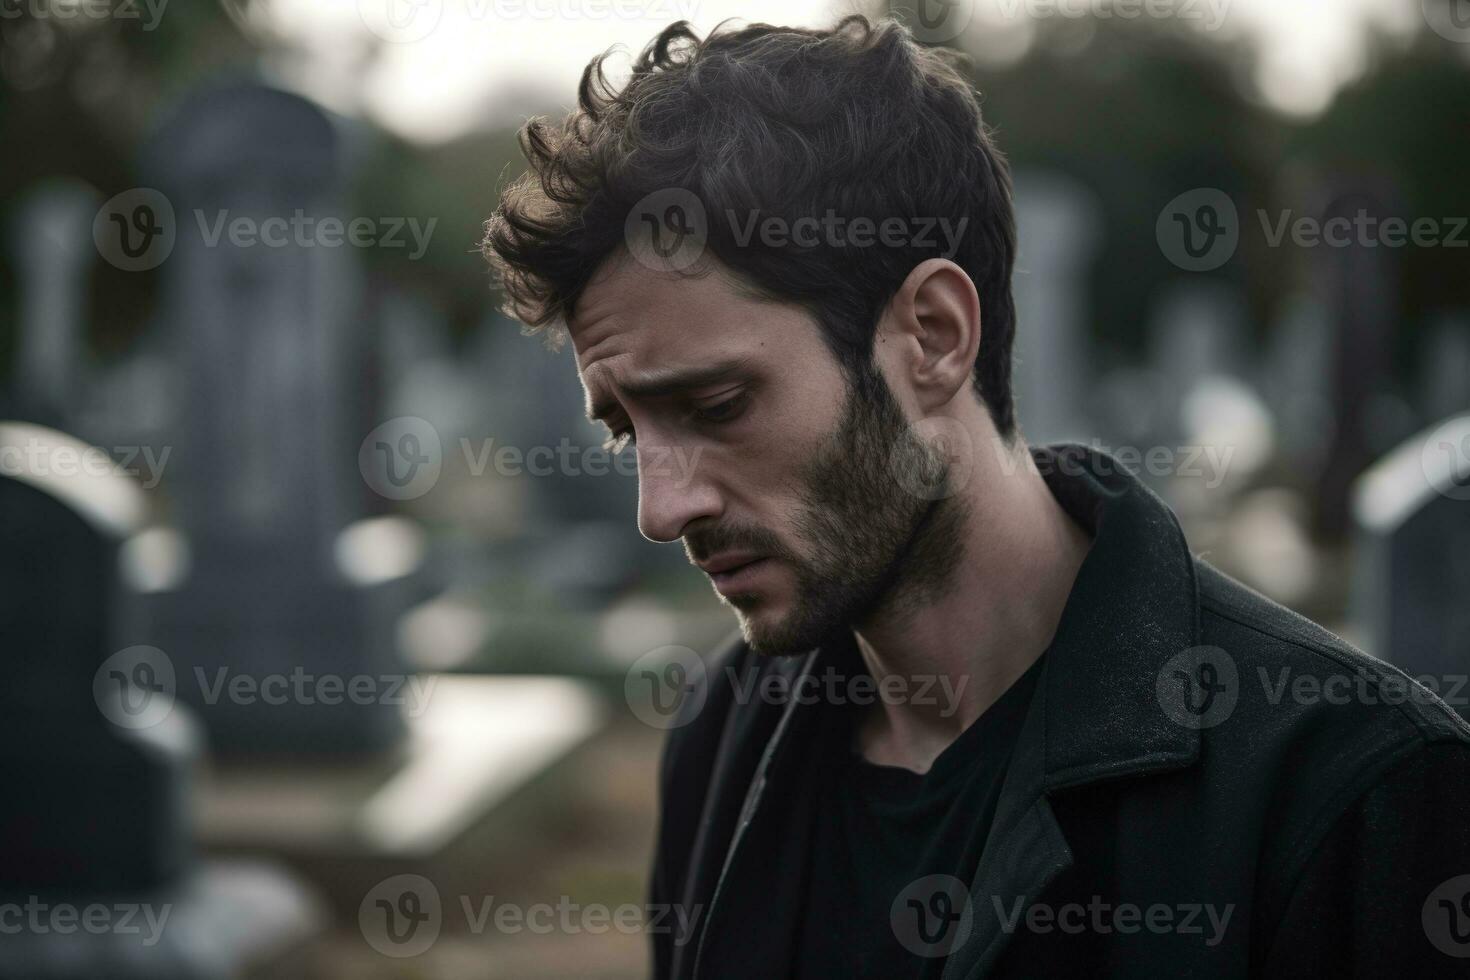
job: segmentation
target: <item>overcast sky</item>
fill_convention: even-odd
[[[339,110],[364,113],[412,140],[434,142],[451,138],[478,124],[512,122],[537,109],[570,104],[582,68],[591,57],[617,43],[635,52],[667,22],[689,18],[701,31],[728,17],[810,26],[827,25],[852,8],[849,0],[452,0],[272,0],[271,29],[298,45],[303,56],[279,59],[278,68],[289,83]],[[1267,99],[1284,110],[1299,113],[1321,110],[1337,87],[1362,70],[1366,29],[1373,23],[1402,36],[1422,25],[1418,0],[1178,0],[1176,17],[1225,36],[1249,35],[1261,44],[1263,56],[1257,84]],[[1076,16],[1104,0],[958,0],[969,46],[984,46],[992,58],[1003,59],[1023,54],[1032,30],[1028,19],[1055,10],[1054,16]],[[388,38],[380,64],[365,89],[347,83],[351,59],[375,36]],[[1114,0],[1119,11],[1151,9],[1162,0]]]

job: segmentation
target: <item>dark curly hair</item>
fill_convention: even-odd
[[[1016,430],[1010,376],[1015,317],[1011,280],[1016,244],[1009,169],[986,127],[959,54],[919,45],[901,24],[853,15],[824,31],[755,24],[735,30],[722,23],[702,41],[683,20],[664,29],[636,58],[628,83],[616,91],[604,75],[605,52],[587,65],[579,87],[578,107],[556,127],[534,118],[519,133],[530,171],[506,189],[486,226],[482,249],[504,288],[506,312],[534,330],[569,318],[595,269],[625,242],[625,222],[634,207],[656,192],[688,192],[702,207],[704,246],[754,296],[802,305],[817,319],[828,347],[851,378],[870,366],[876,325],[883,310],[916,264],[933,256],[952,258],[975,282],[982,311],[982,335],[973,381],[999,432],[1009,439]],[[866,218],[876,227],[895,217],[910,225],[943,219],[959,230],[953,246],[938,235],[880,242],[771,243],[749,236],[751,214],[793,223],[832,214]],[[708,272],[707,261],[688,274]]]

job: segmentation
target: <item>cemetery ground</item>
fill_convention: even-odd
[[[621,710],[601,733],[431,858],[402,861],[308,858],[291,861],[291,866],[316,889],[326,904],[327,930],[252,976],[274,980],[420,980],[497,980],[501,978],[646,977],[648,937],[643,931],[600,926],[589,916],[589,929],[577,928],[581,912],[570,914],[571,931],[559,926],[566,916],[544,912],[529,925],[507,917],[508,928],[497,928],[496,912],[505,907],[528,911],[535,906],[618,909],[623,906],[643,906],[656,821],[655,777],[663,734]],[[400,874],[420,874],[432,882],[441,899],[442,931],[429,949],[414,957],[391,958],[372,948],[359,926],[359,908],[365,896],[382,880]]]

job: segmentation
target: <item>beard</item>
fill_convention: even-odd
[[[909,617],[944,593],[963,554],[964,501],[950,493],[950,460],[942,451],[915,436],[880,372],[869,362],[848,378],[843,416],[798,475],[798,507],[791,526],[804,547],[798,552],[764,528],[728,526],[689,536],[685,543],[691,558],[738,548],[781,560],[794,571],[796,586],[790,613],[773,621],[755,617],[772,598],[757,591],[720,597],[737,615],[744,640],[757,653],[776,656],[798,655],[842,637],[844,633],[883,616]]]

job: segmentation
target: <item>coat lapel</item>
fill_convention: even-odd
[[[785,791],[803,782],[792,771],[816,763],[801,747],[810,745],[812,730],[822,714],[793,697],[780,707],[781,714],[744,792],[738,816],[723,848],[703,850],[700,860],[705,887],[699,893],[708,896],[703,929],[697,931],[695,942],[684,953],[691,978],[750,976],[773,977],[789,973],[799,923],[793,913],[763,922],[757,939],[753,939],[748,924],[728,914],[729,909],[775,908],[795,911],[802,908],[812,795]],[[822,651],[817,649],[804,657],[781,661],[770,667],[771,675],[779,675],[790,690],[812,670]],[[681,968],[674,975],[685,976]]]
[[[974,914],[969,935],[949,953],[942,980],[976,980],[990,973],[1029,909],[1054,879],[1073,864],[1072,851],[1047,799],[1050,793],[1103,780],[1185,767],[1199,758],[1199,731],[1172,721],[1159,703],[1158,675],[1171,658],[1198,644],[1198,606],[1193,557],[1171,511],[1150,490],[1118,468],[1117,462],[1078,445],[1034,450],[1038,466],[1055,496],[1075,519],[1091,530],[1095,539],[1066,604],[1014,750],[989,834],[969,890]]]
[[[1043,756],[1046,688],[1044,675],[1033,697],[1004,782],[994,819],[968,894],[972,907],[972,924],[967,936],[950,950],[941,979],[950,980],[985,975],[1006,945],[1016,920],[1055,877],[1072,864],[1072,854],[1044,794]]]

